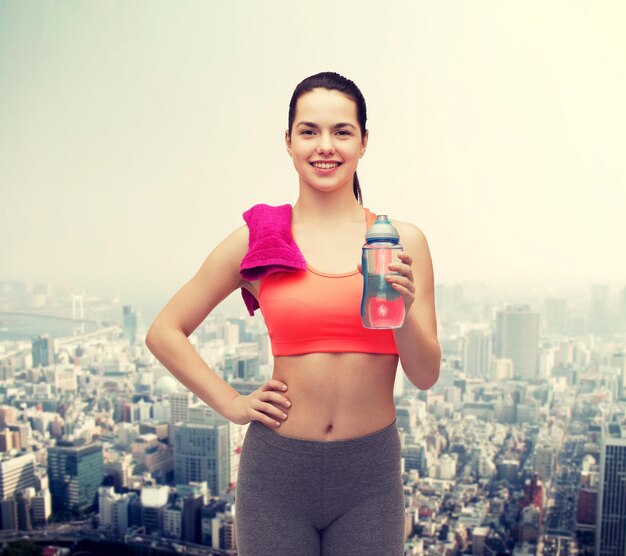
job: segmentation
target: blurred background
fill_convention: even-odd
[[[216,243],[244,221],[240,214],[254,203],[296,203],[299,180],[283,145],[289,98],[298,81],[318,71],[336,71],[355,81],[367,99],[370,143],[359,168],[365,207],[420,226],[429,241],[437,283],[473,280],[564,290],[598,281],[620,287],[626,280],[626,260],[618,247],[625,237],[626,67],[625,5],[621,2],[395,2],[353,1],[314,4],[271,0],[263,2],[43,2],[6,0],[0,3],[0,276],[6,280],[40,281],[130,299],[142,306],[148,319],[197,269]]]

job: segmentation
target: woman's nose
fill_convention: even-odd
[[[334,152],[335,148],[332,139],[329,135],[325,134],[321,134],[319,142],[316,150],[320,153],[324,153],[326,152],[330,153]]]

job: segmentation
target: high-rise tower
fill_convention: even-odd
[[[604,423],[603,428],[600,449],[600,476],[596,517],[596,556],[626,556],[626,431],[619,423]]]
[[[96,494],[103,478],[103,458],[102,445],[96,442],[88,443],[77,441],[59,441],[56,446],[48,448],[48,466],[49,486],[55,510],[69,510],[80,514],[90,509],[96,503]]]
[[[514,376],[517,378],[534,381],[537,375],[539,338],[539,313],[530,309],[529,305],[514,305],[497,312],[496,319],[495,352],[497,358],[507,358],[513,360]]]

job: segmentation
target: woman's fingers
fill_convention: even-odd
[[[395,274],[388,274],[384,277],[388,283],[404,297],[405,303],[405,309],[408,310],[414,301],[416,289],[414,283],[414,279],[412,267],[412,257],[407,253],[401,252],[397,255],[402,262],[395,262],[388,265],[388,269]]]
[[[286,419],[287,418],[287,414],[281,409],[270,403],[266,402],[262,402],[263,406],[263,409],[270,414],[282,419]]]
[[[406,288],[409,292],[414,293],[415,291],[415,287],[413,281],[409,278],[399,275],[386,275],[385,277],[386,281],[392,284],[396,284]]]
[[[276,379],[271,378],[268,382],[264,384],[261,388],[264,391],[268,391],[274,389],[282,391],[286,391],[288,386],[284,383]]]
[[[284,396],[276,391],[285,392],[287,388],[286,384],[276,379],[271,379],[258,390],[267,394],[256,397],[259,406],[254,408],[263,416],[262,420],[271,426],[280,426],[281,421],[287,418],[287,414],[284,412],[282,407],[278,407],[271,402],[275,402],[286,408],[291,407],[291,402]],[[278,417],[279,421],[274,420]]]
[[[408,253],[400,252],[398,256],[404,262],[398,263],[391,263],[387,266],[390,271],[400,273],[387,275],[386,276],[387,281],[391,283],[396,283],[403,286],[413,293],[414,291],[414,279],[412,267],[412,258]]]
[[[279,408],[272,404],[267,402],[260,402],[260,408],[257,410],[267,415],[274,419],[274,422],[280,424],[281,421],[287,419],[287,414]],[[277,418],[280,421],[275,421]]]

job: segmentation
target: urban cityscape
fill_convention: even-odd
[[[461,555],[488,556],[626,555],[626,288],[597,283],[568,293],[468,282],[436,285],[435,296],[442,357],[440,379],[432,389],[419,391],[398,368],[394,390],[405,499],[405,556]],[[248,425],[236,425],[200,401],[173,378],[145,346],[146,320],[132,299],[106,298],[42,284],[3,280],[0,287],[0,541],[4,550],[19,546],[20,554],[107,554],[114,550],[127,554],[238,554],[235,525],[239,456]],[[261,313],[250,318],[242,307],[219,306],[188,338],[210,367],[242,395],[252,393],[272,376],[272,351]]]

